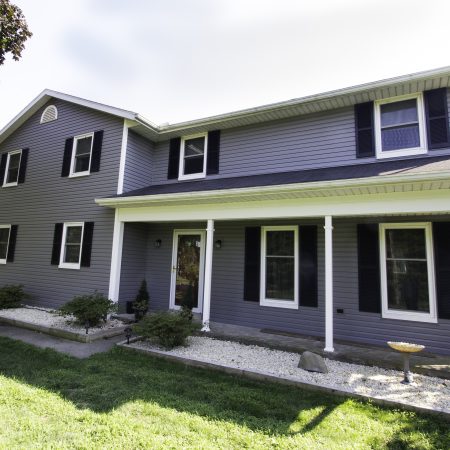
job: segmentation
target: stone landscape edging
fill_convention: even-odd
[[[157,357],[171,361],[181,363],[187,366],[208,369],[259,381],[267,381],[274,382],[285,385],[294,386],[307,389],[371,402],[378,405],[400,408],[406,410],[415,412],[431,414],[442,418],[450,422],[450,412],[437,408],[422,407],[392,400],[375,397],[365,394],[361,394],[342,389],[328,387],[324,385],[308,383],[277,376],[262,372],[246,369],[240,369],[219,364],[187,358],[181,356],[170,354],[162,350],[144,348],[132,346],[132,343],[142,339],[138,337],[130,340],[130,346],[124,341],[115,344],[124,349]]]
[[[0,316],[0,323],[4,323],[18,327],[27,329],[70,340],[86,343],[94,342],[101,339],[113,337],[124,333],[124,330],[127,325],[100,331],[92,334],[84,334],[52,327],[45,326],[33,323]]]

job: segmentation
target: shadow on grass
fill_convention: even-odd
[[[436,419],[426,417],[420,420],[414,415],[398,417],[388,410],[344,398],[271,383],[255,381],[211,371],[189,367],[116,348],[107,353],[99,354],[85,360],[79,360],[48,350],[43,350],[5,338],[0,338],[0,374],[52,392],[70,401],[77,407],[100,413],[106,413],[127,403],[139,400],[212,419],[232,422],[270,435],[289,435],[312,432],[323,425],[324,420],[331,421],[330,415],[339,407],[341,414],[352,414],[357,410],[378,420],[380,412],[393,421],[401,420],[410,433],[427,433],[431,429],[445,434],[447,425]]]

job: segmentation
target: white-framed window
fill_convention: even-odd
[[[58,116],[58,112],[56,106],[52,105],[48,105],[44,110],[41,116],[40,124],[41,123],[42,124],[50,122],[56,120]]]
[[[17,150],[7,153],[7,159],[3,184],[3,187],[17,186],[18,182],[20,167],[22,156],[22,150]]]
[[[84,222],[71,222],[69,223],[64,223],[63,229],[61,253],[60,254],[60,261],[59,268],[78,269],[80,268],[81,255],[84,230]]]
[[[386,318],[425,322],[437,322],[435,284],[433,247],[432,242],[432,224],[427,222],[419,222],[417,223],[385,223],[379,225],[380,237],[380,256],[382,303],[382,317]]]
[[[208,138],[207,133],[195,134],[197,135],[186,136],[181,138],[180,158],[179,171],[179,179],[182,180],[201,178],[205,177],[206,173],[207,149],[207,140]]]
[[[94,133],[90,133],[74,137],[72,152],[71,164],[70,171],[70,177],[89,175],[90,171],[92,155],[93,142],[94,138]]]
[[[266,226],[261,228],[261,276],[260,305],[267,306],[297,309],[299,304],[298,297],[298,274],[299,262],[298,239],[298,226]]]
[[[427,152],[425,122],[424,102],[422,93],[415,94],[375,101],[374,105],[375,109],[374,119],[375,127],[375,132],[376,152],[377,158],[382,158],[423,154]]]
[[[11,227],[11,225],[0,225],[0,264],[6,264],[7,260],[8,251],[10,235]]]

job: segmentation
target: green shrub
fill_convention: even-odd
[[[60,313],[65,316],[72,315],[76,318],[77,322],[83,325],[88,323],[90,327],[97,325],[102,320],[106,321],[107,314],[114,310],[115,305],[114,302],[98,292],[93,293],[95,294],[77,296],[60,308]]]
[[[188,336],[192,335],[196,331],[200,329],[200,324],[193,322],[180,312],[164,311],[152,314],[143,318],[138,324],[134,325],[134,331],[140,335],[147,339],[156,339],[161,346],[166,349],[171,349],[177,346],[184,345]]]
[[[21,307],[22,303],[27,299],[31,297],[28,294],[24,292],[22,285],[6,285],[0,289],[0,309],[16,308]]]
[[[144,279],[142,282],[135,300],[133,303],[133,308],[135,315],[135,320],[141,320],[147,312],[149,307],[149,294],[147,288],[146,280]]]

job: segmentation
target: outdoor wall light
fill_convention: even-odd
[[[216,240],[215,242],[215,246],[218,250],[219,249],[222,247],[222,240]]]
[[[162,243],[161,239],[157,239],[156,241],[155,239],[154,246],[156,248],[160,248]]]

